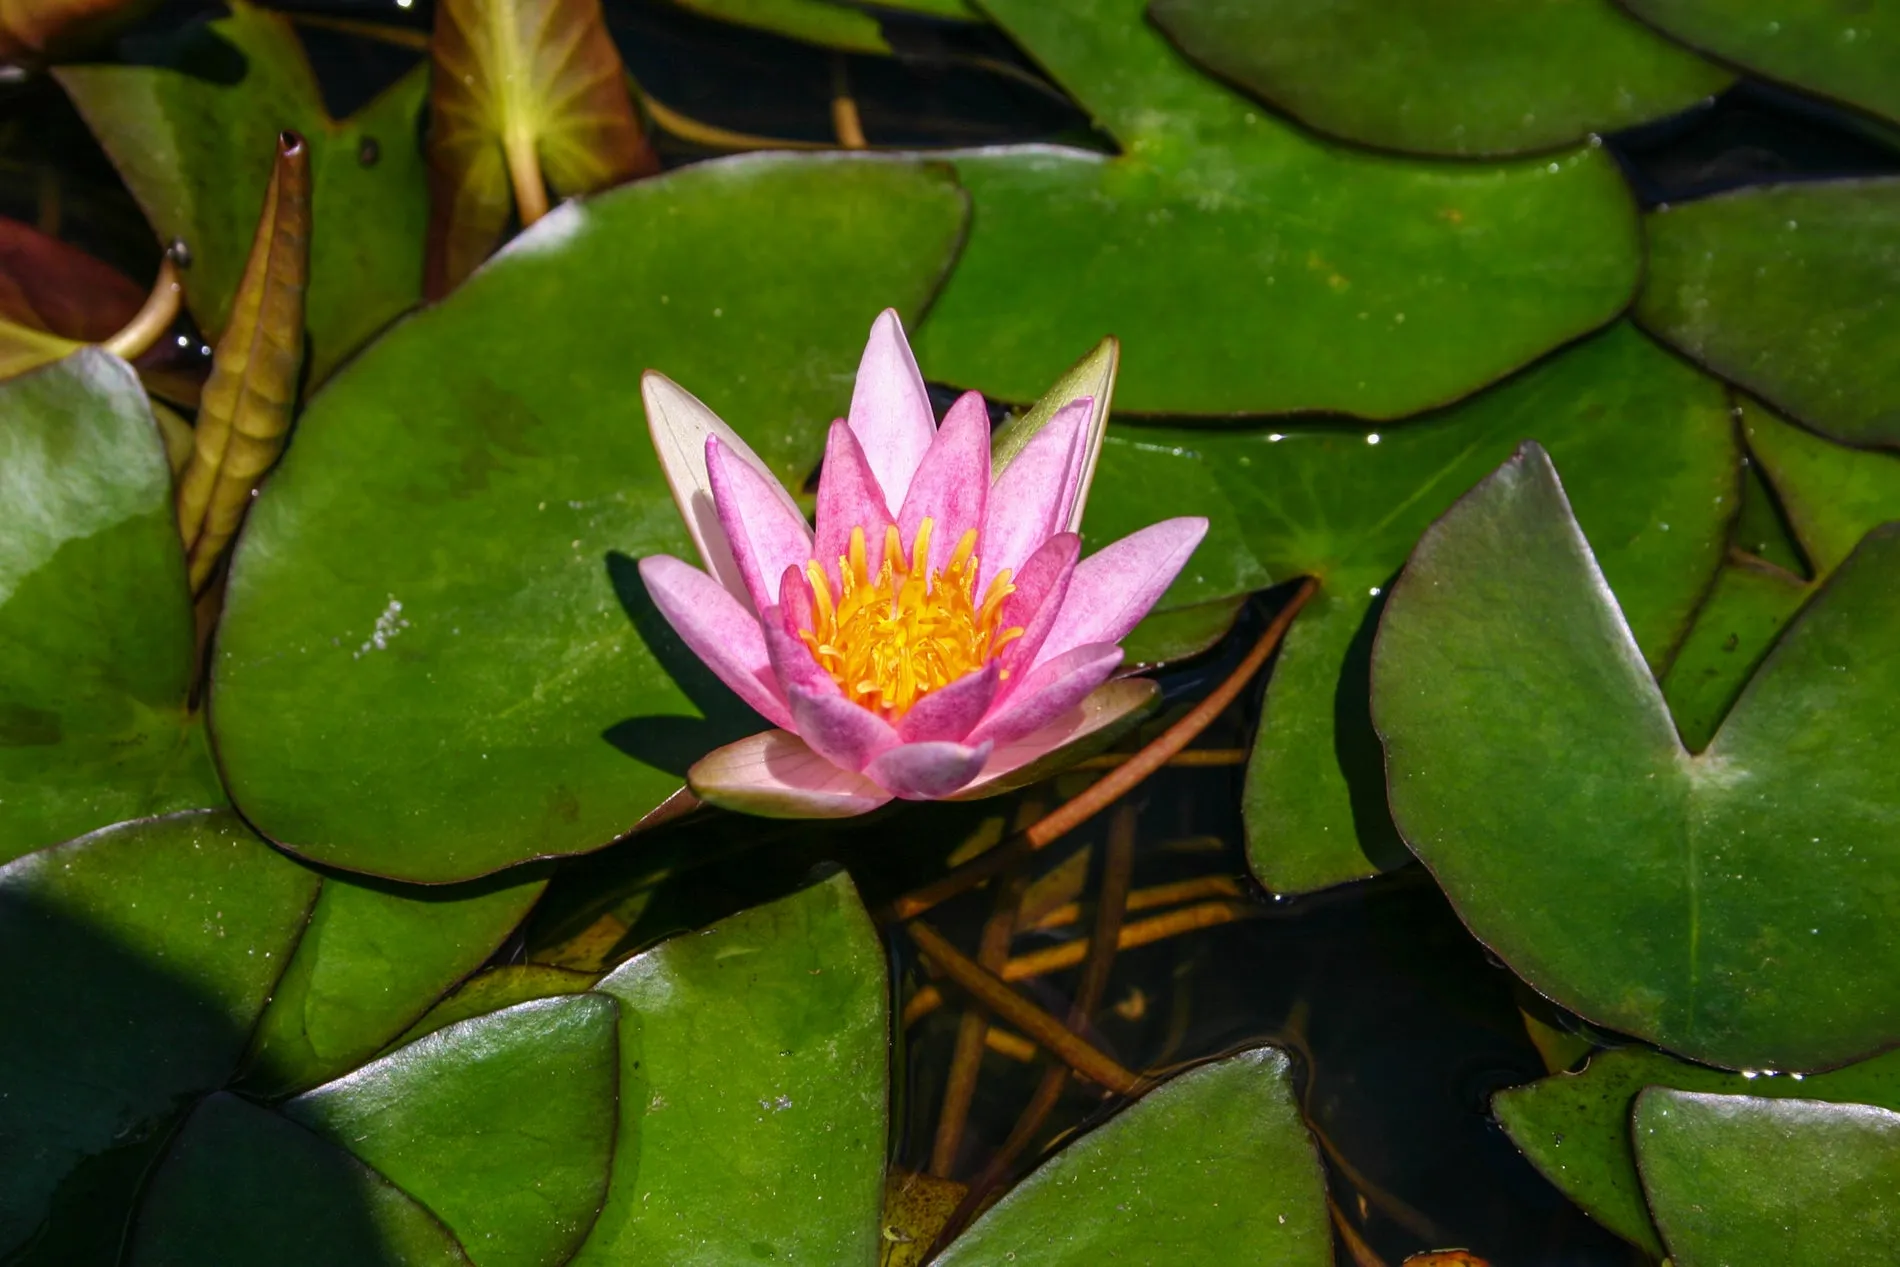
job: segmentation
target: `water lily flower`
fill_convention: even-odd
[[[981,394],[965,393],[939,425],[895,311],[877,318],[861,361],[848,414],[830,427],[818,490],[815,529],[753,451],[700,401],[655,371],[642,384],[655,449],[705,570],[664,554],[640,559],[639,570],[658,610],[709,668],[775,728],[711,752],[689,771],[689,784],[705,800],[753,813],[787,818],[860,814],[891,800],[975,795],[1017,770],[1116,722],[1153,695],[1111,680],[1124,659],[1119,642],[1154,605],[1201,540],[1208,522],[1198,517],[1166,519],[1082,559],[1077,531],[1105,424],[1107,385],[1058,407],[993,473],[990,420]]]

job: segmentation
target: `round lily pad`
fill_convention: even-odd
[[[915,313],[935,286],[960,234],[964,200],[944,169],[879,158],[755,156],[704,164],[558,208],[440,304],[402,324],[344,370],[307,408],[290,449],[253,509],[234,560],[213,671],[211,712],[215,743],[236,802],[270,838],[325,863],[430,884],[472,878],[532,857],[594,849],[624,834],[681,785],[684,769],[707,750],[764,726],[677,641],[640,584],[633,559],[651,553],[693,554],[642,422],[638,383],[644,368],[659,368],[704,397],[787,479],[802,480],[820,453],[824,425],[843,411],[866,329],[887,304]]]

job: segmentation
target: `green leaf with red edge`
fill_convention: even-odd
[[[439,298],[460,283],[500,243],[513,209],[525,225],[546,213],[546,184],[563,196],[593,192],[657,170],[658,162],[645,140],[632,104],[625,69],[605,26],[599,0],[444,0],[436,6],[431,52],[429,156],[431,216],[425,292]]]
[[[1581,1016],[1710,1064],[1804,1070],[1838,1065],[1900,1042],[1900,964],[1889,951],[1900,910],[1900,843],[1891,808],[1900,789],[1900,716],[1888,705],[1900,686],[1900,524],[1874,531],[1829,579],[1768,656],[1703,753],[1689,755],[1575,520],[1547,455],[1528,444],[1425,533],[1389,599],[1372,656],[1373,717],[1385,744],[1391,811],[1408,844],[1431,869],[1468,926],[1529,983]]]

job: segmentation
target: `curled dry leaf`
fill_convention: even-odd
[[[191,585],[201,591],[241,520],[257,482],[282,450],[290,420],[304,346],[304,295],[307,281],[310,228],[310,175],[307,145],[296,132],[279,135],[277,157],[247,264],[234,299],[230,322],[216,345],[212,373],[203,390],[194,447],[178,486],[179,525],[188,553]]]
[[[564,197],[594,191],[655,171],[658,164],[641,131],[621,59],[605,27],[599,0],[445,0],[437,6],[431,47],[430,132],[427,144],[432,206],[424,291],[433,299],[450,291],[496,247],[507,227],[511,202],[525,226],[548,211],[548,185]]]

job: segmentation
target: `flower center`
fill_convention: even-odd
[[[974,529],[965,533],[943,569],[926,571],[933,521],[926,517],[918,527],[909,560],[904,559],[897,528],[887,525],[883,563],[874,577],[869,571],[864,529],[853,528],[847,554],[839,559],[841,586],[835,598],[828,575],[816,559],[806,564],[815,599],[814,629],[801,633],[817,661],[852,700],[895,721],[921,697],[983,666],[1024,629],[998,630],[1002,605],[1014,589],[1009,570],[1000,571],[978,602],[975,591],[979,570]]]

